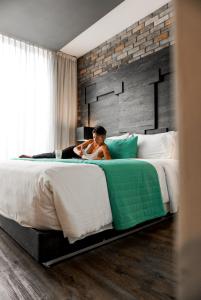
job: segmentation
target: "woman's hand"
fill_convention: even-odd
[[[73,148],[73,151],[78,155],[81,157],[82,157],[83,153],[83,149],[86,148],[89,143],[93,142],[93,140],[88,140],[79,145]]]
[[[81,145],[80,149],[81,147],[80,151],[80,155],[82,158],[83,152],[83,145]]]
[[[83,154],[81,150],[78,149],[78,147],[74,147],[73,149],[74,153],[76,153],[78,156],[82,157]]]

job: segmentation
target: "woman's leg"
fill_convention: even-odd
[[[73,147],[74,149],[75,145],[69,147],[68,147],[63,150],[62,151],[62,159],[63,159],[80,158],[82,158],[76,154],[73,150]],[[55,158],[56,156],[55,157],[55,152],[51,152],[49,153],[44,153],[36,155],[30,156],[22,155],[19,157],[28,157],[36,159],[47,158]]]
[[[70,146],[66,148],[62,151],[62,159],[66,159],[77,158],[82,158],[76,154],[73,150],[73,148],[77,145],[72,145],[74,146]]]
[[[46,158],[55,158],[55,153],[53,152],[49,153],[44,153],[36,155],[34,155],[31,157],[35,159]]]

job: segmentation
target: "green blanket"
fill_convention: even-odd
[[[157,172],[151,164],[147,162],[134,159],[125,159],[103,160],[93,160],[71,159],[63,159],[59,160],[51,159],[40,159],[40,161],[55,161],[65,163],[75,163],[94,164],[102,168],[105,174],[108,188],[109,198],[111,206],[114,226],[115,229],[120,230],[127,229],[139,223],[159,217],[164,216],[166,213],[164,209]],[[30,160],[39,161],[35,159],[27,159]]]

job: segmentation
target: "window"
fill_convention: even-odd
[[[21,154],[34,154],[47,151],[52,151],[54,143],[53,124],[54,96],[54,80],[53,76],[54,62],[55,58],[53,52],[22,42],[0,35],[0,125],[0,160],[15,157]]]

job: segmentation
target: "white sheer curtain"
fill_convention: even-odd
[[[54,146],[55,96],[55,89],[54,84],[56,80],[54,76],[55,58],[55,53],[23,42],[17,41],[11,38],[0,35],[0,160],[18,156],[20,154],[35,154],[53,150]]]
[[[57,54],[57,95],[55,105],[55,118],[56,116],[55,125],[55,148],[62,149],[70,145],[75,144],[75,131],[77,123],[77,59],[69,55],[59,52]]]

